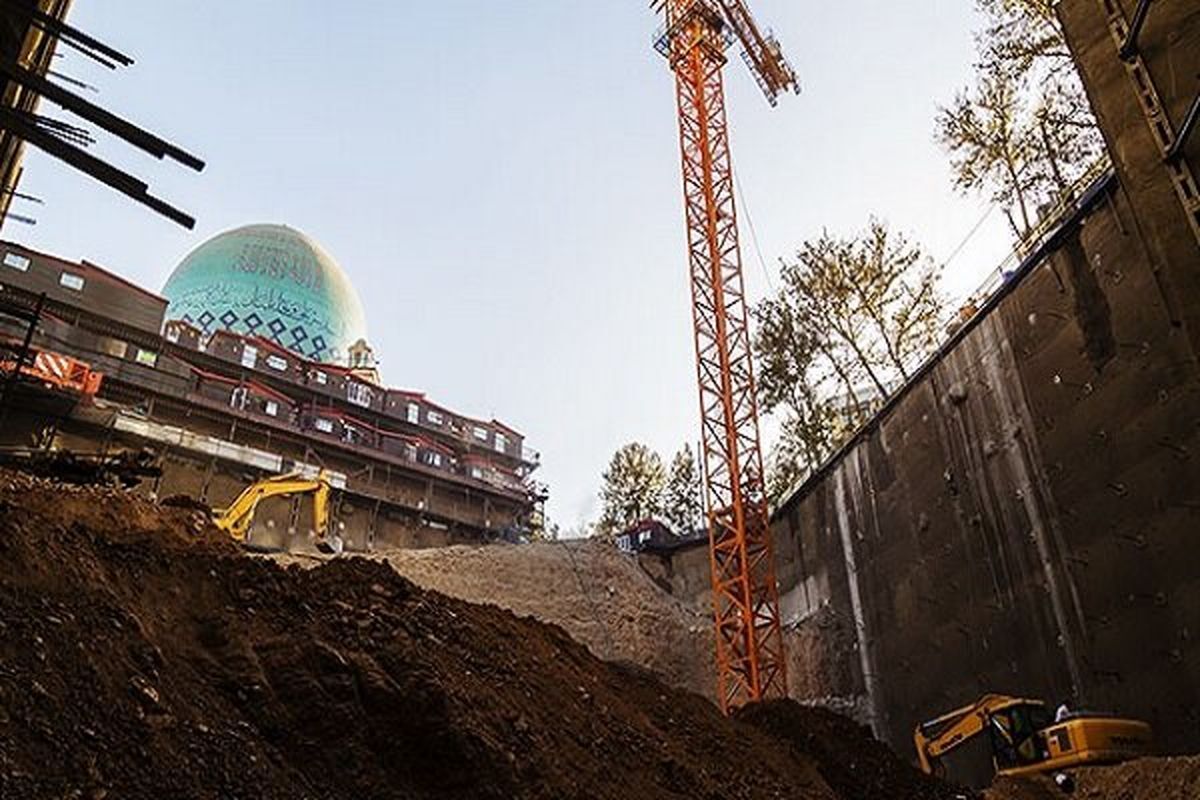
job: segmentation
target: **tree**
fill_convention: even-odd
[[[694,455],[688,446],[684,445],[675,455],[671,461],[662,501],[664,516],[667,523],[676,534],[682,536],[690,535],[696,528],[704,526],[701,479]]]
[[[1059,0],[976,0],[976,7],[985,19],[985,28],[976,34],[976,45],[981,57],[980,65],[984,68],[1002,66],[1022,78],[1036,71],[1049,71],[1054,77],[1073,72],[1073,62],[1054,8]]]
[[[780,410],[784,415],[780,441],[768,460],[768,494],[774,501],[826,458],[881,405],[896,384],[907,379],[916,365],[935,347],[946,303],[939,289],[940,270],[916,245],[873,218],[865,230],[846,238],[823,232],[819,238],[804,242],[794,260],[782,263],[780,288],[755,308],[759,405],[769,414]]]
[[[959,91],[950,106],[940,107],[935,122],[936,138],[951,155],[955,186],[962,190],[981,191],[1019,217],[1013,224],[1019,239],[1025,237],[1035,225],[1044,208],[1058,203],[1103,153],[1102,138],[1085,96],[1054,9],[1056,0],[975,0],[986,24],[976,35],[977,61],[974,86]]]
[[[990,199],[1009,209],[1015,207],[1020,219],[1019,236],[1027,235],[1033,224],[1033,196],[1039,182],[1036,161],[1038,156],[1034,126],[1015,78],[1005,70],[993,69],[977,77],[976,87],[959,91],[950,107],[940,107],[936,120],[936,138],[950,154],[955,187],[959,189],[988,191]]]
[[[530,542],[551,542],[558,541],[562,535],[562,530],[559,524],[547,519],[543,513],[536,513],[529,521],[527,537]]]
[[[639,443],[630,443],[617,450],[602,477],[603,483],[601,491],[602,515],[596,531],[605,537],[611,538],[635,523],[647,518],[662,516],[662,495],[666,480],[666,475],[660,456],[646,445]]]

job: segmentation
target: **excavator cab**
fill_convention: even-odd
[[[988,729],[993,759],[998,772],[1040,763],[1050,756],[1040,731],[1051,725],[1053,721],[1044,704],[1036,702],[1021,702],[999,709],[990,715]]]

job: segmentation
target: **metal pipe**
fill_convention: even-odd
[[[169,157],[197,171],[203,170],[206,164],[196,157],[76,94],[11,61],[0,62],[0,72],[8,76],[13,81],[106,130],[158,158]]]
[[[1167,161],[1174,161],[1182,156],[1182,152],[1195,128],[1200,117],[1200,91],[1198,91],[1191,104],[1183,122],[1166,157]]]
[[[0,107],[0,128],[7,130],[15,136],[91,176],[189,229],[194,228],[195,218],[148,194],[148,185],[131,175],[40,129],[9,109]]]
[[[34,7],[5,2],[3,11],[29,18],[33,24],[45,31],[60,37],[63,41],[71,43],[83,52],[103,63],[108,63],[97,55],[102,55],[123,66],[130,66],[135,62],[132,58],[63,21]]]
[[[1120,58],[1125,61],[1132,60],[1138,53],[1138,37],[1148,14],[1148,10],[1152,0],[1139,0],[1134,16],[1125,39],[1119,51]]]

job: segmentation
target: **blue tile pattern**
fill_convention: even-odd
[[[221,330],[262,337],[313,361],[347,364],[349,348],[359,339],[367,337],[361,301],[344,272],[318,244],[294,229],[276,225],[253,225],[222,233],[195,248],[174,271],[162,290],[169,303],[167,319],[182,319],[208,334]]]

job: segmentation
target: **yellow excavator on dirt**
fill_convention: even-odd
[[[918,725],[913,735],[921,769],[927,773],[942,776],[945,770],[940,758],[986,732],[990,739],[994,765],[998,775],[1011,776],[1058,772],[1069,768],[1128,760],[1148,754],[1152,741],[1152,728],[1145,722],[1103,714],[1084,712],[1051,714],[1045,703],[1039,700],[988,693],[975,702]]]
[[[239,543],[246,544],[258,504],[268,498],[312,494],[313,528],[316,549],[324,553],[337,555],[342,552],[344,544],[338,532],[333,530],[330,512],[332,485],[323,469],[314,477],[297,472],[268,477],[255,482],[242,491],[228,508],[212,510],[213,523]]]

